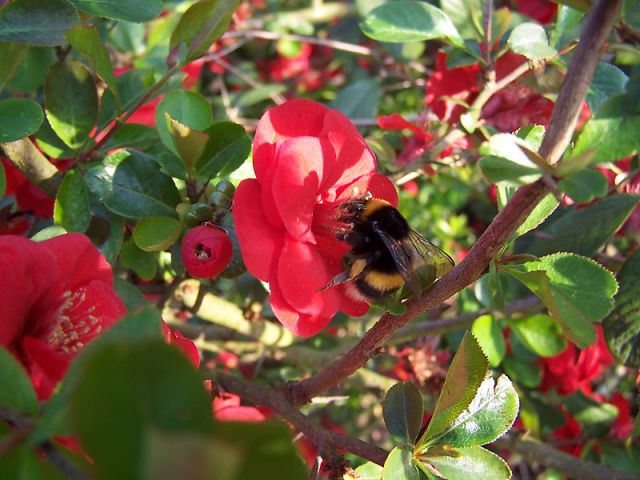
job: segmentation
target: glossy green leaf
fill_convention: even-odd
[[[3,60],[0,64],[0,93],[6,85],[26,58],[28,50],[28,47],[24,45],[13,43],[0,41],[0,56]]]
[[[3,347],[0,347],[0,383],[4,386],[0,390],[0,406],[9,408],[23,414],[30,415],[37,415],[39,408],[38,400],[30,379],[25,369],[11,353]]]
[[[127,308],[127,311],[131,312],[136,311],[149,306],[149,302],[145,298],[143,292],[137,287],[128,281],[116,276],[114,278],[114,289]]]
[[[211,106],[201,95],[183,90],[175,90],[164,97],[157,106],[155,113],[156,128],[164,145],[175,154],[181,156],[174,144],[167,122],[165,113],[169,114],[171,118],[193,130],[204,131],[211,125],[213,116]]]
[[[111,155],[104,160],[105,164],[90,169],[86,175],[87,186],[107,208],[118,215],[131,218],[140,218],[152,215],[176,217],[175,208],[180,201],[180,196],[172,179],[158,169],[158,165],[148,156],[135,150],[121,150]]]
[[[136,245],[133,239],[131,239],[123,244],[120,254],[120,262],[123,268],[131,269],[140,277],[144,280],[150,280],[154,278],[158,269],[158,255],[154,252],[145,252]]]
[[[140,219],[137,223],[133,231],[133,238],[137,246],[143,250],[149,252],[166,250],[177,240],[180,235],[182,227],[181,223],[174,218],[161,216],[151,216]]]
[[[258,85],[257,87],[247,91],[238,92],[233,98],[231,103],[233,107],[243,109],[251,107],[268,100],[274,95],[278,95],[287,91],[287,86],[282,84],[266,84],[262,85]]]
[[[549,58],[555,55],[557,51],[549,45],[548,39],[545,31],[543,27],[535,23],[522,23],[513,29],[508,40],[508,44],[513,52],[526,56],[530,60],[541,60]]]
[[[144,22],[155,19],[161,12],[164,7],[162,0],[70,0],[78,10],[100,17],[110,18],[116,20],[122,20],[130,22]]]
[[[431,420],[425,433],[418,442],[419,447],[433,437],[441,433],[469,406],[486,376],[488,369],[488,361],[477,341],[468,331],[461,342],[449,368],[442,390],[435,407]]]
[[[82,63],[75,61],[64,61],[56,64],[51,68],[47,77],[45,87],[45,106],[47,118],[52,128],[64,143],[73,148],[80,148],[88,138],[90,133],[96,125],[98,112],[98,97],[94,79],[88,70]]]
[[[624,264],[617,277],[620,287],[619,291],[615,299],[615,308],[603,322],[604,334],[611,352],[619,361],[632,368],[640,368],[640,281],[640,250],[637,250]]]
[[[484,176],[492,183],[504,182],[510,185],[519,185],[533,182],[540,178],[541,172],[539,168],[530,162],[528,165],[516,163],[508,159],[496,156],[487,156],[480,158],[478,164]]]
[[[522,224],[518,228],[515,233],[515,236],[521,236],[534,229],[541,224],[555,211],[559,203],[555,195],[549,193],[540,201]]]
[[[609,98],[587,122],[581,131],[572,154],[574,156],[588,150],[595,150],[594,162],[612,161],[623,158],[640,149],[640,136],[635,134],[640,128],[640,112],[636,96],[629,94]]]
[[[419,471],[413,460],[413,452],[411,446],[406,445],[399,447],[395,447],[388,456],[385,462],[382,475],[382,480],[419,480]]]
[[[509,379],[505,375],[501,375],[496,382],[492,377],[484,380],[471,403],[437,438],[433,438],[434,442],[451,446],[457,449],[483,445],[494,441],[508,431],[518,415],[519,405],[518,396]]]
[[[628,77],[624,72],[614,65],[604,62],[598,62],[597,66],[590,85],[586,100],[592,112],[597,112],[600,107],[610,97],[623,94]]]
[[[525,346],[533,352],[542,357],[551,357],[563,352],[567,345],[562,336],[562,330],[559,324],[551,317],[545,314],[539,313],[515,319],[509,319],[509,323],[511,330]]]
[[[0,142],[13,142],[24,138],[37,132],[41,125],[44,117],[40,105],[31,99],[21,98],[10,98],[8,99],[0,100]]]
[[[608,187],[608,182],[604,175],[597,170],[587,169],[583,169],[567,176],[558,182],[558,186],[561,191],[567,194],[577,203],[587,203],[598,197],[602,197],[606,195]]]
[[[93,65],[96,72],[105,82],[116,96],[118,96],[118,91],[117,84],[108,50],[95,27],[78,26],[70,30],[65,37],[71,45],[74,48],[87,57]]]
[[[209,139],[203,153],[198,161],[196,165],[197,176],[203,179],[211,179],[218,175],[223,176],[235,171],[248,157],[251,151],[251,140],[246,133],[245,129],[241,125],[230,122],[219,122],[214,124],[206,130]]]
[[[369,12],[361,23],[360,28],[365,35],[375,40],[386,42],[406,42],[439,39],[460,47],[464,43],[459,33],[448,16],[440,9],[424,2],[402,0],[384,4]]]
[[[165,117],[167,128],[173,144],[180,158],[188,171],[192,171],[195,164],[202,154],[209,139],[209,134],[192,129],[176,120],[172,118],[168,112],[165,112]]]
[[[31,240],[39,242],[62,235],[68,233],[62,226],[56,225],[50,225],[52,226],[46,227],[39,231],[30,238]]]
[[[618,408],[612,404],[596,400],[586,395],[583,392],[579,391],[572,395],[563,398],[563,404],[571,415],[581,424],[586,434],[592,436],[602,436],[607,434],[613,422],[615,421],[618,414]]]
[[[418,389],[410,382],[402,382],[393,386],[387,393],[383,405],[383,415],[386,427],[396,445],[405,444],[413,444],[417,438],[417,436],[422,424],[423,410],[423,402],[422,397]]]
[[[448,480],[507,480],[511,478],[511,472],[508,466],[504,460],[495,454],[481,447],[472,447],[456,450],[458,455],[445,456],[447,455],[425,457],[425,461],[433,465]]]
[[[72,5],[66,0],[15,0],[9,3],[3,2],[4,6],[0,10],[0,41],[6,41],[23,44],[45,46],[65,45],[64,34],[74,25],[79,22],[79,17]]]
[[[515,383],[521,386],[533,389],[537,388],[539,386],[542,379],[542,371],[540,365],[536,363],[517,358],[513,355],[509,355],[504,358],[502,366],[504,370]]]
[[[354,470],[358,475],[357,480],[381,480],[383,473],[383,467],[372,462],[368,462],[362,465],[361,465]]]
[[[171,53],[182,49],[185,53],[182,63],[186,63],[203,55],[209,48],[227,29],[233,14],[240,2],[239,0],[205,0],[193,4],[182,16],[171,35],[170,42]]]
[[[482,350],[486,356],[491,367],[497,367],[500,363],[506,351],[506,346],[500,325],[494,319],[492,315],[482,315],[475,320],[472,326],[472,330],[473,335],[481,346]]]
[[[53,49],[48,47],[29,47],[24,61],[17,66],[12,78],[8,82],[7,87],[12,91],[24,93],[30,93],[34,90],[43,85],[47,74],[52,64],[57,60]]]
[[[506,271],[523,283],[537,295],[549,309],[552,316],[561,323],[567,336],[582,349],[595,341],[596,333],[592,322],[599,322],[610,312],[614,305],[613,298],[618,288],[615,278],[610,272],[591,259],[568,253],[560,253],[546,256],[535,262],[529,262],[520,266],[520,275],[515,267]]]
[[[104,219],[108,224],[109,232],[107,237],[102,244],[100,244],[99,249],[106,258],[109,263],[113,265],[120,252],[124,239],[125,222],[123,218],[108,211]]]
[[[480,42],[483,38],[482,33],[482,0],[445,0],[440,2],[440,7],[445,14],[449,17],[462,37],[466,39],[474,39]]]
[[[375,79],[366,78],[354,82],[346,86],[338,92],[336,98],[331,102],[330,107],[340,110],[346,116],[350,118],[375,118],[378,113],[378,106],[381,95],[381,90],[380,85]]]
[[[630,215],[640,199],[640,195],[622,194],[616,194],[605,198],[585,208],[579,209],[572,208],[559,218],[542,229],[543,237],[535,237],[528,248],[528,253],[539,256],[560,251],[568,251],[587,256],[593,255],[600,246],[611,237]]]
[[[89,225],[91,216],[88,193],[84,176],[79,170],[76,169],[67,171],[59,188],[56,197],[54,208],[54,220],[57,225],[61,225],[69,232],[85,232]]]
[[[146,149],[159,142],[159,137],[156,129],[147,125],[132,123],[128,123],[121,126],[107,141],[104,145],[103,150],[108,151],[118,148],[126,147],[140,149]]]
[[[211,431],[211,400],[205,390],[200,376],[183,353],[176,348],[158,340],[126,344],[108,345],[96,350],[88,357],[71,393],[71,420],[82,442],[83,448],[94,460],[97,477],[101,479],[136,478],[147,461],[148,449],[151,434],[164,434],[177,439],[186,434],[205,435]],[[178,457],[181,452],[174,452]]]

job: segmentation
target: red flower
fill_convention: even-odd
[[[558,441],[557,448],[565,452],[575,456],[580,456],[581,451],[583,446],[582,442],[577,441],[581,434],[581,426],[570,414],[565,413],[566,422],[560,427],[556,429],[552,432],[552,438]]]
[[[543,368],[543,378],[539,390],[545,392],[555,387],[559,395],[569,395],[580,389],[586,394],[591,394],[590,382],[615,361],[607,347],[602,331],[602,327],[597,325],[598,337],[594,344],[582,350],[570,343],[562,353],[553,357],[539,359]]]
[[[24,365],[29,373],[40,399],[48,398],[56,385],[62,378],[71,360],[90,341],[125,313],[125,307],[113,289],[112,271],[106,260],[84,235],[73,233],[53,238],[39,243],[17,236],[0,236],[0,303],[3,307],[3,317],[0,323],[0,345],[7,347]]]
[[[171,329],[166,323],[162,322],[161,326],[165,341],[167,344],[176,346],[181,351],[182,351],[195,367],[198,368],[200,364],[200,357],[198,349],[193,341],[184,337],[180,332]]]
[[[447,54],[439,51],[436,61],[436,72],[427,80],[425,102],[442,121],[453,123],[458,122],[461,114],[465,112],[467,108],[456,102],[472,103],[482,88],[482,71],[479,64],[449,69],[446,65]],[[554,103],[526,87],[513,83],[492,96],[481,111],[481,117],[487,123],[504,132],[511,132],[523,126],[533,123],[547,126]],[[508,51],[496,60],[496,76],[499,81],[525,62],[526,58]]]
[[[542,24],[550,23],[555,17],[557,9],[557,4],[552,2],[549,0],[515,0],[516,5],[519,12],[524,14]]]
[[[622,440],[626,440],[630,438],[634,428],[634,421],[631,414],[628,400],[619,392],[615,392],[611,397],[608,403],[615,405],[618,409],[618,414],[615,421],[612,424],[610,433],[612,437]]]
[[[229,393],[225,393],[213,398],[213,411],[215,419],[223,421],[258,422],[266,420],[269,413],[267,409],[258,407],[244,406],[240,405],[241,400],[239,396]]]
[[[0,157],[3,166],[6,174],[6,188],[5,195],[15,195],[16,202],[22,210],[32,212],[36,216],[40,218],[49,218],[53,215],[54,199],[48,196],[37,186],[28,180],[16,166],[11,162],[4,158]]]
[[[211,278],[220,274],[230,264],[233,249],[231,241],[227,233],[223,228],[213,225],[202,225],[197,227],[189,229],[184,236],[181,245],[181,252],[186,271],[195,278]]]
[[[363,196],[367,191],[396,205],[398,196],[392,183],[384,176],[374,173],[375,157],[355,127],[340,113],[308,100],[291,100],[268,111],[259,122],[253,145],[253,159],[256,178],[242,181],[235,192],[233,211],[240,247],[246,266],[254,276],[269,283],[271,306],[278,320],[295,334],[303,336],[315,335],[325,327],[339,310],[355,316],[365,314],[368,304],[354,301],[346,295],[342,285],[319,292],[332,278],[343,270],[342,259],[349,246],[336,240],[333,229],[339,225],[336,220],[337,206],[347,200]]]

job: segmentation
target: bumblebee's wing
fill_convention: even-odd
[[[398,271],[403,278],[407,286],[415,296],[419,296],[424,289],[438,278],[448,272],[454,265],[454,261],[446,253],[416,232],[410,229],[408,241],[401,242],[395,239],[382,229],[374,224],[374,229],[390,252]]]

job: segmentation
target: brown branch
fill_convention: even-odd
[[[343,450],[354,454],[378,464],[383,465],[388,454],[386,450],[358,439],[329,431],[313,422],[310,418],[303,414],[291,403],[287,399],[284,394],[269,387],[235,377],[224,375],[216,375],[213,379],[225,390],[235,394],[252,403],[264,406],[276,412],[292,424],[295,429],[302,433],[319,449]]]
[[[356,346],[317,374],[305,380],[288,384],[285,391],[295,404],[303,404],[313,397],[328,389],[336,386],[367,362],[397,330],[422,313],[438,305],[476,280],[482,275],[490,261],[548,191],[543,182],[539,181],[519,188],[505,207],[497,216],[471,249],[463,261],[436,283],[420,298],[407,302],[407,311],[398,317],[386,314],[370,329]],[[597,62],[597,54],[603,46],[621,4],[622,0],[598,0],[587,18],[581,37],[584,43],[577,48],[570,65],[567,78],[558,98],[549,127],[543,141],[540,153],[551,163],[559,159],[567,145],[575,127],[575,122]]]
[[[30,181],[36,185],[49,197],[55,198],[62,177],[58,170],[35,146],[29,138],[25,138],[14,142],[9,142],[0,144],[1,149],[3,150],[6,156]]]
[[[564,473],[570,478],[584,480],[638,480],[640,476],[609,468],[603,465],[587,461],[568,454],[540,442],[532,438],[526,438],[515,435],[507,435],[497,441],[495,445],[518,453],[530,463],[537,463]]]

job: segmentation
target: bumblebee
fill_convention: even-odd
[[[371,303],[381,299],[406,286],[415,297],[436,280],[454,267],[454,261],[449,255],[410,228],[406,220],[399,211],[386,201],[367,194],[364,198],[347,201],[340,206],[339,221],[347,227],[336,232],[336,237],[350,245],[351,249],[345,256],[345,272],[333,278],[322,290],[341,284],[346,284],[346,293],[354,299]]]

